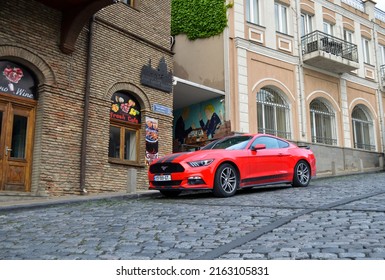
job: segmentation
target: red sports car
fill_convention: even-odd
[[[212,190],[215,196],[222,197],[233,196],[238,189],[266,185],[287,183],[297,187],[306,187],[316,172],[316,158],[311,150],[299,147],[290,142],[270,135],[260,134],[244,134],[224,138],[213,142],[198,151],[171,154],[156,160],[149,166],[148,177],[151,189],[158,190],[166,196],[176,196],[184,190],[197,190],[208,189]]]

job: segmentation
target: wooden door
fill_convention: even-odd
[[[34,126],[34,119],[35,111],[33,107],[32,108],[21,104],[11,103],[13,102],[0,101],[0,122],[1,120],[0,137],[0,190],[11,191],[30,191],[32,159],[32,146]]]

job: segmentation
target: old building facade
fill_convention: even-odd
[[[211,95],[207,94],[205,102],[218,104],[217,109],[225,112],[224,119],[231,123],[231,131],[236,133],[257,132],[273,134],[298,143],[310,145],[317,157],[317,173],[327,175],[383,169],[383,155],[385,142],[384,123],[384,107],[385,21],[385,12],[376,8],[374,1],[346,0],[236,0],[228,11],[228,27],[221,35],[207,39],[198,39],[212,47],[204,46],[205,50],[212,51],[215,59],[222,56],[220,63],[214,61],[208,56],[204,59],[207,64],[217,64],[218,71],[207,76],[193,75],[202,71],[190,63],[186,63],[186,53],[192,60],[199,61],[194,55],[202,57],[197,47],[201,43],[187,40],[184,35],[176,36],[174,49],[175,53],[175,76],[186,84],[194,84],[197,93],[201,87],[211,90]],[[174,93],[176,97],[184,94],[184,89],[176,85]]]
[[[172,100],[172,54],[169,41],[170,29],[170,1],[137,0],[131,1],[26,1],[22,0],[12,1],[5,0],[0,2],[0,112],[1,116],[0,195],[59,195],[124,191],[131,192],[147,188],[147,162],[158,153],[163,154],[171,152],[172,142],[171,116]]]

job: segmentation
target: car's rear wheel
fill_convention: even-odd
[[[296,164],[296,165],[294,169],[294,174],[293,181],[292,185],[295,187],[304,187],[308,186],[309,183],[311,178],[310,166],[309,165],[306,161],[302,160]]]
[[[160,193],[167,197],[176,197],[182,192],[179,190],[160,190]]]
[[[215,174],[214,186],[213,191],[214,195],[218,197],[229,197],[234,195],[238,188],[239,184],[239,176],[237,171],[233,165],[226,163],[219,166]]]

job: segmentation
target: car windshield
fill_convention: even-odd
[[[252,137],[253,136],[236,136],[232,137],[221,139],[214,141],[202,148],[201,147],[202,150],[217,149],[236,150],[240,150],[245,148],[249,142]]]

